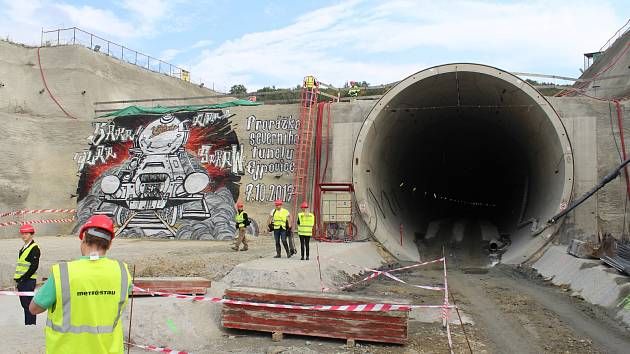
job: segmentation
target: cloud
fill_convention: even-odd
[[[214,41],[207,39],[205,40],[200,40],[193,45],[192,44],[191,49],[196,49],[205,47],[209,46],[214,43]]]
[[[179,54],[183,52],[183,50],[175,49],[169,49],[162,51],[160,55],[159,54],[159,59],[166,61],[170,61],[174,58]]]
[[[7,35],[13,40],[32,45],[39,44],[41,28],[52,29],[76,26],[80,28],[106,37],[113,40],[150,37],[166,31],[180,31],[182,26],[165,24],[163,22],[178,24],[178,22],[169,20],[173,9],[182,1],[152,0],[147,0],[140,2],[133,0],[126,0],[110,4],[96,6],[71,4],[67,2],[57,2],[50,0],[0,0],[0,5],[4,9],[0,13],[0,35]]]
[[[193,76],[201,76],[206,83],[213,82],[222,87],[240,83],[251,89],[272,85],[290,87],[300,83],[305,75],[314,74],[323,82],[340,85],[347,80],[364,80],[373,84],[393,82],[428,66],[455,61],[477,61],[515,71],[542,70],[546,67],[574,72],[582,65],[582,53],[597,49],[625,21],[608,2],[596,1],[551,2],[539,1],[501,3],[477,0],[453,1],[447,5],[431,1],[393,0],[388,2],[366,1],[350,1],[312,11],[297,18],[288,26],[268,31],[249,33],[232,40],[225,41],[212,51],[205,51],[190,63]]]

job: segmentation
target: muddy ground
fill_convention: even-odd
[[[465,318],[472,319],[463,328],[457,323],[451,326],[455,353],[470,352],[468,342],[474,353],[627,353],[630,346],[630,332],[609,316],[605,309],[591,305],[571,295],[568,289],[551,285],[528,269],[501,265],[486,269],[487,258],[462,253],[457,249],[447,249],[449,287]],[[275,253],[272,238],[267,236],[252,239],[249,251],[237,253],[229,249],[229,242],[207,242],[118,240],[110,255],[136,266],[136,276],[205,276],[217,282],[238,263],[263,257],[271,257]],[[268,333],[228,330],[219,335],[206,352],[257,353],[448,353],[446,333],[439,322],[428,322],[415,312],[409,323],[409,340],[406,346],[362,343],[353,348],[346,348],[343,340],[287,335],[282,342],[274,343]],[[417,289],[382,277],[351,289],[351,293],[411,299],[415,304],[440,304],[443,300],[443,293]],[[79,252],[69,238],[44,237],[37,240],[46,251],[45,264],[74,258]],[[412,284],[441,285],[443,281],[442,268],[438,265],[418,268],[398,273],[400,278]],[[7,319],[8,337],[16,340],[13,344],[17,345],[30,329],[8,325],[21,319],[19,313],[15,311],[14,318]],[[11,260],[20,244],[18,240],[0,240],[0,257]],[[8,306],[13,312],[15,299],[5,299]],[[36,329],[38,339],[43,340],[43,328]],[[425,260],[440,256],[435,254],[422,254]],[[454,311],[451,315],[456,320],[458,316]],[[301,262],[294,258],[287,262]],[[131,353],[142,353],[140,349]]]
[[[448,274],[451,293],[463,312],[473,320],[475,324],[465,324],[463,329],[459,324],[451,325],[454,349],[456,353],[491,353],[627,353],[630,346],[630,332],[609,316],[605,309],[591,305],[578,298],[571,296],[567,289],[551,285],[527,269],[503,265],[489,269],[452,267]],[[282,343],[272,343],[269,334],[230,330],[217,345],[216,349],[221,351],[245,353],[427,353],[445,353],[449,351],[446,333],[440,322],[428,323],[411,319],[409,329],[409,340],[406,346],[363,343],[354,348],[346,348],[343,341],[286,335]],[[443,293],[415,289],[388,279],[379,279],[351,292],[359,294],[412,299],[414,303],[439,304],[443,299]],[[401,279],[414,284],[436,284],[440,282],[442,271],[437,266],[402,273]],[[458,317],[454,311],[451,316]]]

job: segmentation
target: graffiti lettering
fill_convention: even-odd
[[[277,162],[267,163],[262,163],[255,160],[251,160],[247,162],[246,171],[252,178],[255,181],[261,180],[267,173],[281,174],[285,174],[292,173],[295,167],[293,161],[283,161],[281,160]]]
[[[232,173],[242,175],[244,174],[244,159],[242,151],[244,145],[231,144],[231,151],[218,150],[211,153],[212,144],[208,145],[202,145],[197,153],[200,158],[200,162],[203,164],[210,164],[223,169],[230,168]]]
[[[246,173],[251,176],[252,180],[259,182],[268,174],[272,174],[276,177],[291,173],[295,170],[294,157],[294,147],[298,142],[299,138],[297,132],[300,122],[291,116],[279,116],[274,119],[259,119],[251,114],[246,121],[246,130],[249,134],[249,143],[251,147],[251,159],[247,163],[245,169]],[[293,185],[289,184],[283,186],[269,185],[268,189],[264,184],[260,183],[255,184],[251,183],[246,187],[246,200],[264,202],[279,199],[290,200],[293,192]]]
[[[261,159],[284,159],[293,160],[294,149],[290,149],[283,146],[276,148],[259,148],[255,146],[251,150],[251,154],[252,158]]]
[[[262,120],[257,119],[254,115],[250,115],[247,119],[246,131],[252,131],[250,130],[258,131],[283,130],[293,130],[298,131],[300,123],[298,119],[293,119],[292,116],[286,117],[279,116],[276,119]]]
[[[92,166],[101,163],[105,164],[109,158],[113,158],[112,159],[116,158],[116,153],[114,152],[112,147],[101,146],[97,146],[97,147],[94,153],[90,150],[85,150],[79,153],[75,153],[74,159],[79,166],[78,170],[82,171],[86,164]]]
[[[225,110],[224,112],[219,111],[215,112],[205,112],[199,113],[194,116],[192,120],[192,127],[200,127],[202,128],[215,123],[221,120],[229,119],[231,117],[235,114],[229,114],[229,110]]]
[[[245,192],[245,200],[248,202],[256,201],[261,202],[270,202],[279,199],[283,200],[285,202],[290,202],[292,199],[294,186],[291,184],[278,185],[274,184],[267,185],[260,183],[256,184],[250,183],[246,185]]]
[[[121,142],[132,141],[139,132],[140,128],[134,131],[130,129],[120,128],[116,128],[116,125],[112,122],[95,122],[94,125],[94,130],[93,134],[87,138],[89,144],[93,146],[97,146],[103,143],[108,142]]]

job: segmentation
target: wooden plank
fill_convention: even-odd
[[[346,339],[350,338],[351,336],[341,336],[329,330],[310,331],[306,331],[295,328],[293,328],[283,333],[287,333],[299,335]],[[369,336],[358,334],[351,337],[356,340],[358,340],[385,343],[404,344],[407,338],[388,337],[376,335],[374,336]],[[232,322],[223,322],[224,327],[237,329],[252,330],[264,332],[277,332],[278,330],[272,326],[236,323]]]
[[[225,291],[225,295],[229,297],[229,294],[236,293],[248,294],[252,296],[261,295],[272,295],[302,298],[325,299],[325,301],[335,300],[344,301],[344,303],[384,303],[382,302],[405,304],[411,304],[410,300],[403,299],[389,298],[386,300],[380,297],[368,296],[344,293],[335,293],[316,291],[297,290],[285,289],[262,288],[250,287],[233,287]]]
[[[140,277],[135,279],[134,280],[134,285],[140,288],[148,290],[182,294],[206,294],[208,289],[211,285],[211,281],[207,279],[199,277],[166,277],[162,278],[144,277]],[[132,296],[151,296],[148,293],[139,291],[133,291]]]
[[[295,309],[273,308],[267,308],[261,307],[224,304],[224,311],[228,313],[232,311],[258,312],[272,316],[276,314],[280,316],[300,315],[325,318],[345,319],[354,320],[368,321],[372,323],[392,324],[407,325],[407,317],[393,317],[381,315],[384,312],[361,312],[339,311],[330,311],[308,310]]]
[[[258,307],[236,304],[223,304],[222,322],[225,327],[242,329],[346,339],[354,339],[367,341],[403,344],[407,340],[409,311],[366,312],[342,311],[328,311],[297,309]],[[227,289],[224,298],[246,301],[300,305],[343,305],[377,303],[386,303],[409,304],[409,300],[395,299],[384,299],[375,297],[293,290],[244,287]]]
[[[299,328],[305,330],[322,330],[326,329],[337,333],[354,334],[378,335],[402,337],[406,336],[406,328],[395,328],[392,326],[387,327],[383,326],[374,326],[370,327],[364,326],[358,326],[356,321],[312,320],[300,319],[277,318],[263,317],[255,317],[244,315],[223,315],[223,321],[237,323],[254,324],[269,325],[281,328],[283,332],[290,333],[291,328]]]
[[[369,321],[327,318],[297,315],[291,316],[284,315],[282,316],[271,316],[265,313],[249,313],[245,311],[240,312],[238,311],[229,312],[223,312],[223,318],[231,321],[238,322],[238,317],[247,318],[260,318],[264,320],[282,320],[291,321],[297,326],[304,324],[310,324],[315,323],[319,325],[321,324],[325,324],[332,328],[337,328],[345,326],[360,329],[367,329],[378,328],[385,331],[398,332],[403,332],[407,329],[407,325],[394,323],[390,324],[377,323]]]
[[[409,300],[388,298],[387,300],[380,298],[339,294],[315,292],[306,292],[287,291],[287,293],[281,293],[274,289],[268,293],[254,291],[244,288],[233,288],[225,291],[225,297],[230,299],[259,302],[301,305],[345,305],[356,304],[379,303],[410,304]],[[390,311],[383,313],[389,316],[406,316],[406,311]]]

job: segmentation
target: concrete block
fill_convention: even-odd
[[[585,258],[590,259],[594,257],[592,257],[593,249],[593,244],[589,242],[573,239],[570,243],[567,249],[567,252],[572,255],[579,258]]]

